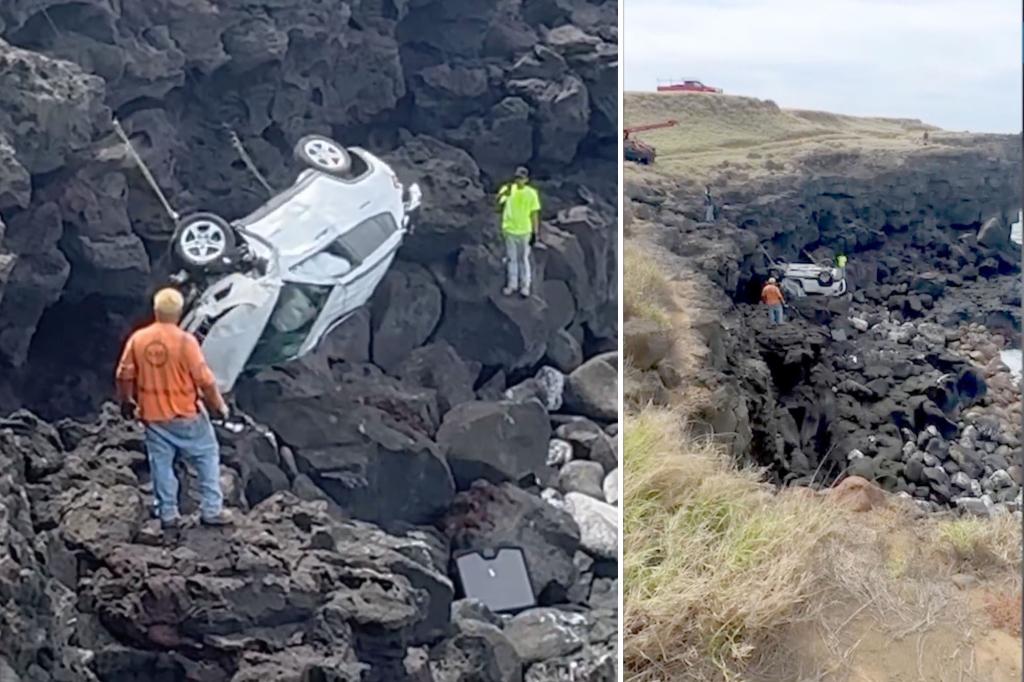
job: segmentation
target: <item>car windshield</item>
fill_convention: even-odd
[[[342,235],[328,246],[327,252],[346,259],[354,264],[360,264],[371,255],[392,235],[398,230],[398,226],[390,213],[381,213],[367,219]]]
[[[246,369],[258,369],[285,362],[297,356],[302,345],[327,301],[333,287],[307,284],[285,283],[271,316],[247,364]]]

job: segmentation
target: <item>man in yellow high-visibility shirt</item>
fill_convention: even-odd
[[[845,270],[847,262],[847,258],[845,254],[840,253],[835,257],[835,261],[837,268],[839,271],[839,279],[845,278]]]
[[[528,184],[529,174],[525,166],[516,169],[514,182],[504,185],[498,192],[498,202],[502,209],[502,230],[507,252],[507,281],[503,293],[510,296],[518,290],[521,296],[526,297],[530,296],[531,284],[530,252],[532,239],[539,229],[540,202],[537,190]]]

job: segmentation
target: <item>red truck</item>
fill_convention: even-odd
[[[723,94],[723,89],[704,85],[700,80],[694,79],[680,79],[680,80],[661,82],[657,85],[657,92],[701,92]]]

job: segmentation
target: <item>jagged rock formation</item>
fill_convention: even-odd
[[[117,115],[179,212],[210,208],[231,219],[254,209],[266,196],[232,152],[224,125],[235,129],[270,182],[281,187],[292,180],[291,146],[303,134],[322,132],[385,155],[405,179],[420,181],[427,201],[399,258],[426,266],[397,268],[374,301],[372,360],[390,372],[403,355],[430,340],[448,341],[464,360],[513,369],[534,365],[551,349],[567,372],[580,357],[563,347],[611,348],[615,337],[615,175],[607,167],[615,151],[617,70],[615,3],[464,3],[259,3],[149,2],[115,8],[105,2],[7,2],[0,10],[0,59],[5,97],[0,109],[0,212],[6,227],[0,241],[0,345],[8,408],[27,403],[49,414],[92,413],[109,389],[89,368],[110,361],[148,286],[173,226],[111,135],[111,117]],[[531,167],[544,197],[549,246],[538,267],[555,295],[513,305],[498,298],[501,251],[488,191],[524,162]],[[70,353],[54,339],[67,323],[88,328],[77,353]],[[35,379],[50,366],[56,368],[42,389]],[[496,329],[497,343],[474,332],[480,328]],[[62,378],[73,365],[75,382]]]
[[[970,327],[1006,342],[1020,333],[1020,247],[1008,238],[1018,210],[1021,163],[1019,138],[1007,136],[967,136],[957,144],[906,152],[818,152],[798,159],[799,172],[716,186],[721,218],[713,224],[703,224],[702,187],[640,179],[627,181],[628,215],[650,223],[653,237],[668,254],[668,267],[691,273],[702,296],[690,313],[709,369],[696,379],[712,396],[704,417],[708,427],[730,443],[737,456],[768,466],[780,484],[821,485],[850,473],[876,481],[884,488],[945,506],[964,496],[1019,506],[1019,485],[1020,449],[1019,406],[987,394],[988,381],[1008,381],[1008,371],[992,365],[994,352],[972,356],[947,347]],[[762,248],[778,259],[799,262],[845,252],[852,295],[843,299],[805,299],[792,302],[790,322],[773,329],[756,302],[770,265]],[[637,398],[665,399],[675,373],[657,334],[627,321],[625,350],[644,378],[626,390]],[[984,438],[977,438],[976,423],[986,423]]]
[[[607,542],[616,468],[614,393],[616,330],[616,3],[583,0],[466,2],[170,1],[135,2],[16,0],[0,5],[0,390],[0,413],[31,408],[0,424],[0,677],[18,680],[556,680],[614,680],[617,570]],[[147,312],[147,293],[162,280],[171,222],[111,132],[116,116],[180,213],[205,208],[235,219],[264,202],[266,193],[235,157],[224,125],[235,130],[271,185],[286,186],[297,172],[290,149],[301,135],[320,132],[380,154],[425,192],[415,231],[369,305],[332,333],[315,356],[240,381],[236,399],[259,425],[239,435],[222,432],[225,496],[243,517],[234,532],[187,528],[177,546],[161,546],[147,524],[147,475],[140,435],[100,408],[110,396],[112,368],[122,341]],[[499,539],[520,543],[539,569],[539,608],[510,621],[462,598],[448,559],[453,548],[487,546]],[[535,295],[525,300],[502,297],[502,252],[490,194],[519,164],[528,164],[544,201],[545,246],[536,250]],[[559,529],[553,536],[485,523],[496,504],[507,517]],[[588,463],[603,485],[582,487],[558,470],[570,460]],[[483,484],[501,492],[486,505],[473,497]],[[563,501],[562,492],[600,496],[589,503]]]

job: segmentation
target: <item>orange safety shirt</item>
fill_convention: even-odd
[[[156,322],[137,331],[128,339],[116,371],[116,379],[120,382],[133,381],[139,417],[144,422],[164,422],[179,418],[191,418],[198,414],[199,391],[215,385],[215,378],[204,358],[197,339],[174,324]]]
[[[762,290],[761,298],[762,302],[768,305],[773,305],[782,304],[784,301],[781,290],[775,284],[766,284]]]

